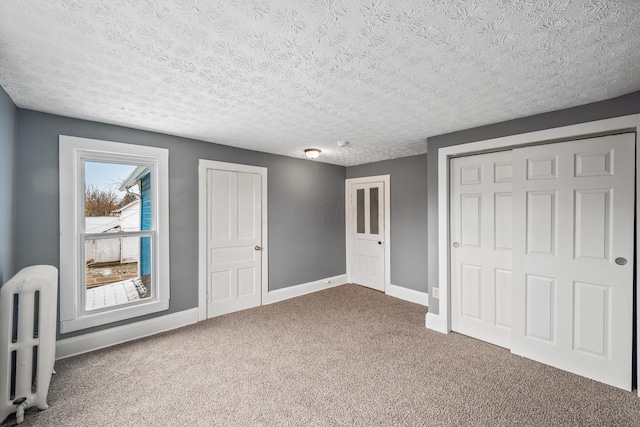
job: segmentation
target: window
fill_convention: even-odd
[[[78,330],[168,309],[169,297],[168,198],[168,151],[164,149],[65,136],[60,136],[60,272],[61,276],[60,315],[62,333]]]

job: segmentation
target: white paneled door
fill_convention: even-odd
[[[453,330],[503,347],[510,347],[511,306],[512,217],[512,151],[451,159],[450,175],[451,191],[450,198],[451,228],[451,309]]]
[[[514,353],[630,391],[632,377],[635,139],[632,133],[534,146],[500,152],[450,159],[450,245],[451,320],[452,330],[511,349]]]
[[[351,240],[352,244],[351,279],[354,283],[385,292],[385,235],[384,182],[372,182],[370,183],[354,183],[351,187]]]
[[[262,220],[261,216],[262,196],[261,174],[223,170],[207,169],[207,316],[212,317],[261,305],[261,282]]]
[[[632,333],[634,248],[634,189],[635,139],[632,133],[537,146],[514,150],[514,227],[512,352],[569,371],[627,390],[631,389],[632,365]]]

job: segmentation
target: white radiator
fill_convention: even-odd
[[[18,423],[22,422],[25,409],[35,406],[40,409],[47,409],[47,395],[54,366],[55,353],[58,280],[58,271],[54,266],[38,265],[23,269],[0,288],[0,423],[9,415],[15,412]]]

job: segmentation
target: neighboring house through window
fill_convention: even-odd
[[[169,296],[168,197],[168,150],[157,148],[65,136],[60,136],[60,187],[61,271],[60,306],[61,333],[65,333],[168,309]]]
[[[151,171],[149,167],[145,166],[138,166],[124,181],[119,188],[120,191],[124,191],[128,194],[132,195],[137,199],[133,203],[138,212],[137,218],[136,230],[143,231],[148,231],[152,230],[152,213],[151,182]],[[137,257],[139,278],[144,289],[151,289],[151,277],[152,257],[151,238],[148,236],[142,236],[135,241],[140,253],[138,259]],[[138,188],[139,193],[130,192],[132,188]]]

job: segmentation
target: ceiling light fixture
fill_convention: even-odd
[[[305,149],[304,151],[306,155],[309,159],[315,159],[320,155],[321,151],[320,149],[314,148],[307,148],[309,149]]]

